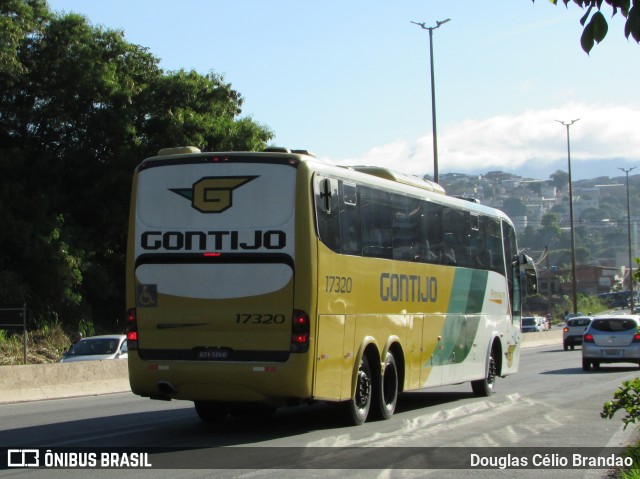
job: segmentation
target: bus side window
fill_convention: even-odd
[[[318,233],[321,241],[333,251],[340,252],[340,225],[338,184],[337,180],[324,177],[317,175],[314,180],[314,196]]]
[[[361,192],[362,236],[362,250],[364,256],[384,258],[392,259],[393,253],[392,214],[392,210],[388,193],[374,188],[362,187]]]
[[[490,252],[490,262],[488,268],[493,271],[497,272],[504,275],[505,271],[504,260],[500,238],[501,234],[500,229],[500,222],[497,220],[489,218],[485,218],[485,241],[487,250]]]
[[[392,222],[393,236],[393,259],[409,261],[420,261],[422,252],[420,234],[420,207],[419,200],[401,195],[392,196],[393,210],[393,218]]]
[[[362,255],[362,238],[360,212],[356,185],[352,183],[340,182],[341,195],[340,216],[341,250],[342,254],[358,255]]]

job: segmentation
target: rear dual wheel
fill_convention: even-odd
[[[377,393],[374,397],[376,406],[375,411],[380,418],[384,419],[388,419],[393,415],[397,403],[398,393],[398,373],[395,358],[391,352],[387,352],[385,360],[383,364],[382,376],[378,381]]]
[[[389,419],[395,411],[399,388],[398,373],[395,359],[392,353],[388,352],[382,367],[382,374],[376,377],[373,373],[367,356],[363,355],[357,371],[355,389],[353,396],[346,404],[349,420],[355,425],[360,425],[365,422],[372,407],[375,415],[383,419]]]
[[[372,394],[373,390],[373,379],[368,359],[364,354],[359,365],[356,377],[355,391],[351,399],[346,404],[348,417],[354,425],[360,425],[364,423],[368,416],[371,405]]]

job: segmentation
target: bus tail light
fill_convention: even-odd
[[[592,335],[593,334],[588,333],[583,335],[583,342],[588,343],[594,343],[594,339]]]
[[[127,311],[127,338],[128,342],[127,346],[129,350],[138,350],[138,340],[137,319],[136,308],[132,308]]]
[[[291,352],[298,353],[304,353],[308,351],[309,347],[310,327],[309,315],[303,311],[295,310],[293,312],[291,343]]]

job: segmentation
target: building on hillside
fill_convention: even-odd
[[[623,268],[589,265],[576,265],[576,288],[578,293],[587,296],[592,296],[622,288],[623,277],[624,273]],[[542,296],[557,295],[572,295],[571,272],[571,268],[563,269],[552,267],[549,269],[543,268],[539,268],[538,275],[538,291]]]

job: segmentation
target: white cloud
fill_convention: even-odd
[[[624,106],[579,104],[575,103],[552,109],[526,111],[518,115],[497,116],[480,120],[468,120],[439,127],[438,142],[439,172],[481,173],[493,170],[517,171],[523,169],[538,168],[567,159],[566,128],[556,121],[580,120],[570,127],[571,151],[572,166],[587,166],[588,162],[598,160],[615,160],[640,161],[640,110]],[[357,158],[343,159],[324,159],[341,164],[365,164],[385,167],[419,175],[433,172],[433,150],[431,134],[412,141],[402,139],[385,145],[375,146]]]

